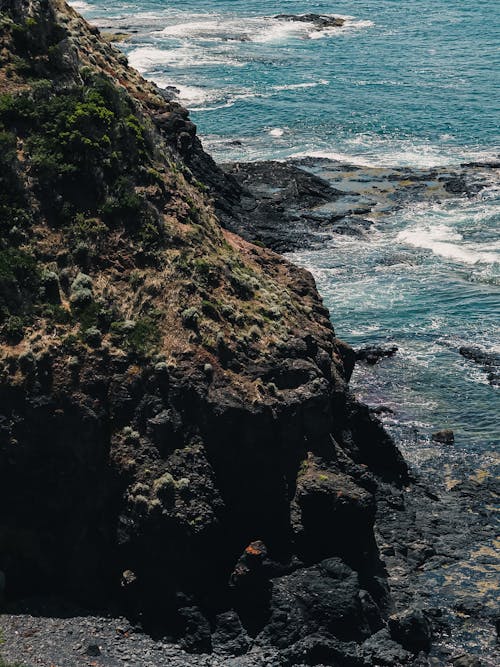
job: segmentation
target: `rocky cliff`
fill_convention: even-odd
[[[228,220],[239,186],[204,153],[187,112],[128,67],[123,56],[61,0],[0,1],[0,569],[5,575],[6,599],[55,593],[97,608],[113,604],[152,631],[179,639],[189,651],[244,653],[254,644],[278,647],[286,664],[319,664],[329,654],[343,664],[366,664],[361,644],[383,626],[391,603],[374,538],[375,492],[381,480],[400,486],[408,481],[405,463],[376,418],[349,393],[348,384],[355,360],[351,348],[337,339],[310,273],[220,227],[212,199]]]

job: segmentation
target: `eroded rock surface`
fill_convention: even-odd
[[[330,28],[336,28],[341,27],[345,24],[345,19],[329,15],[324,15],[311,13],[297,15],[291,14],[279,14],[273,18],[295,22],[310,23],[318,30],[322,30]]]
[[[232,203],[231,215],[227,217],[224,206],[219,206],[219,215],[224,225],[250,240],[257,241],[280,252],[291,252],[321,245],[325,240],[336,234],[362,237],[368,234],[375,218],[379,223],[386,214],[414,201],[442,201],[458,195],[472,196],[490,183],[489,177],[496,164],[472,164],[454,168],[437,167],[432,169],[373,167],[365,167],[322,158],[303,158],[284,162],[237,163],[223,166],[228,178],[227,182]]]

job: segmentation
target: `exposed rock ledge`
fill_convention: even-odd
[[[345,19],[329,15],[323,15],[312,13],[298,15],[290,14],[280,14],[274,17],[275,18],[281,20],[286,20],[294,22],[312,23],[317,30],[322,30],[332,28],[342,27],[345,23]]]

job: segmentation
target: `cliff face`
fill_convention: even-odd
[[[348,393],[348,382],[354,362],[352,350],[336,338],[311,276],[277,255],[220,228],[207,188],[221,200],[233,186],[203,151],[187,112],[128,67],[123,56],[60,0],[0,1],[0,570],[5,572],[7,597],[59,592],[98,606],[111,598],[147,623],[181,638],[190,650],[209,650],[222,635],[235,652],[243,650],[235,638],[247,632],[265,642],[291,647],[312,634],[361,641],[380,627],[388,598],[373,536],[377,477],[400,484],[406,480],[406,465],[376,419]],[[332,578],[345,599],[331,599],[311,615],[292,601],[297,594],[314,605],[314,587],[331,589]],[[282,620],[288,609],[296,610],[288,625]]]

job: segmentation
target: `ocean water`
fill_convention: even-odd
[[[351,0],[325,1],[273,0],[95,0],[71,3],[102,29],[130,32],[133,38],[120,44],[134,67],[163,87],[174,86],[191,111],[205,146],[219,161],[273,159],[301,156],[326,157],[363,165],[428,167],[474,160],[493,160],[500,155],[500,3],[496,0]],[[483,469],[493,475],[500,439],[499,395],[479,366],[459,355],[460,345],[475,345],[488,352],[500,352],[500,179],[491,171],[489,187],[471,199],[458,198],[441,203],[414,203],[377,220],[367,238],[333,237],[320,249],[295,253],[291,258],[314,272],[339,336],[356,346],[391,343],[400,347],[397,356],[372,368],[358,367],[352,386],[368,403],[388,405],[394,412],[385,419],[416,469],[445,473],[449,480]],[[311,24],[272,19],[275,14],[315,12],[347,17],[343,28],[319,31]],[[440,428],[453,428],[457,440],[454,448],[433,445],[429,435]]]

